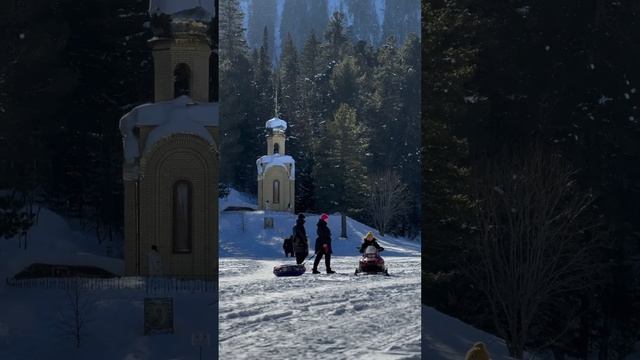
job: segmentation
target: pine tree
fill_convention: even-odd
[[[277,4],[277,0],[261,0],[257,1],[250,1],[248,11],[247,34],[246,32],[248,44],[252,48],[258,48],[265,44],[263,36],[265,27],[268,28],[270,34],[275,34],[274,24],[276,16]],[[276,58],[274,42],[275,36],[267,37],[266,49],[270,49],[267,55],[272,59]]]
[[[336,12],[332,16],[327,26],[324,36],[326,42],[324,45],[324,57],[333,67],[342,57],[348,44],[348,39],[345,30],[345,19],[344,14],[340,12]]]
[[[374,158],[378,159],[376,165],[382,168],[397,170],[399,155],[399,147],[388,145],[398,143],[402,136],[403,132],[407,129],[404,118],[401,114],[402,107],[404,106],[401,91],[404,79],[398,75],[402,73],[401,63],[395,43],[395,39],[391,37],[387,39],[384,45],[378,51],[377,58],[378,66],[374,69],[373,80],[374,91],[368,105],[370,108],[367,115],[368,127],[378,129],[373,135],[371,150]]]
[[[361,76],[361,71],[354,57],[350,56],[346,56],[335,67],[331,77],[332,99],[339,102],[347,104],[355,108],[359,99],[358,95],[360,88],[359,80]]]
[[[438,6],[428,2],[422,5],[424,16],[434,20],[423,22],[422,71],[422,81],[425,85],[423,97],[432,101],[422,101],[422,172],[421,183],[423,203],[421,207],[422,217],[422,240],[423,248],[432,250],[423,252],[424,275],[423,280],[423,302],[432,306],[439,306],[463,318],[473,311],[481,311],[470,304],[464,303],[453,309],[445,299],[451,292],[468,291],[468,281],[458,275],[465,252],[464,243],[471,234],[470,230],[473,226],[471,214],[470,166],[468,141],[460,129],[460,122],[468,116],[470,103],[464,101],[465,97],[473,96],[472,89],[468,84],[475,74],[479,43],[476,37],[461,34],[481,34],[481,25],[476,14],[466,10],[466,4],[457,2],[442,3]],[[410,48],[406,48],[402,56],[406,65],[411,66]],[[444,275],[434,279],[429,273]]]
[[[288,118],[292,128],[298,125],[296,120],[299,109],[299,95],[298,86],[299,68],[297,51],[292,38],[288,33],[283,50],[279,70],[279,78],[282,83],[282,102],[280,102],[280,108],[282,113]]]
[[[220,107],[221,127],[222,142],[221,147],[221,182],[234,185],[245,191],[256,191],[246,186],[244,181],[248,180],[248,163],[253,160],[247,155],[256,149],[250,144],[254,143],[255,125],[251,130],[251,124],[256,120],[255,109],[255,89],[250,81],[238,81],[238,79],[248,78],[253,79],[254,75],[252,67],[247,56],[248,49],[244,37],[244,31],[242,27],[243,15],[240,10],[238,0],[222,1],[219,8],[220,18],[220,36],[220,98],[222,99]],[[255,178],[254,174],[250,174],[251,178]]]
[[[362,216],[362,210],[367,191],[367,168],[363,161],[366,155],[367,149],[366,128],[358,121],[355,110],[348,105],[342,103],[331,121],[326,124],[326,137],[320,140],[319,148],[317,154],[314,171],[316,203],[319,209],[330,212],[337,211],[358,218]]]

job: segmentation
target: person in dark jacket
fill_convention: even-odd
[[[305,216],[301,213],[300,213],[296,222],[296,224],[293,228],[293,251],[295,252],[296,262],[297,264],[301,264],[308,255],[308,241],[304,225],[305,221]]]
[[[383,250],[384,250],[384,248],[378,244],[377,239],[374,237],[372,232],[368,232],[364,238],[363,237],[363,242],[359,250],[360,253],[364,253],[364,252],[368,246],[374,246],[379,252]]]
[[[318,238],[316,239],[315,248],[316,258],[314,262],[313,270],[313,274],[319,274],[317,267],[323,255],[325,258],[326,271],[328,275],[336,272],[330,268],[330,260],[332,251],[331,246],[331,234],[330,230],[327,225],[328,218],[328,214],[322,214],[317,224],[317,232]]]
[[[285,257],[289,257],[289,255],[290,253],[292,258],[294,255],[293,242],[292,237],[289,237],[285,239],[283,243],[283,248],[285,255]]]

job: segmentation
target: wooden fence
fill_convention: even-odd
[[[172,293],[204,293],[217,292],[217,279],[196,278],[135,277],[94,278],[78,277],[59,278],[51,277],[46,278],[20,279],[8,278],[5,280],[7,285],[12,287],[28,289],[32,288],[47,289],[71,289],[77,286],[83,289],[90,290],[108,290],[112,289],[123,290],[142,290],[149,294]]]

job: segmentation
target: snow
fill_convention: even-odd
[[[284,9],[284,0],[277,0],[276,7],[276,16],[274,20],[274,45],[275,49],[274,64],[275,62],[277,65],[279,53],[281,55],[282,43],[281,26],[282,22],[278,20],[281,19]]]
[[[243,193],[239,192],[231,187],[228,196],[219,200],[219,210],[222,211],[229,207],[244,207],[248,208],[257,209],[256,200],[255,196],[253,196]]]
[[[422,306],[422,359],[428,359],[451,360],[459,360],[464,358],[467,351],[476,342],[480,341],[484,342],[491,356],[492,360],[503,360],[512,359],[509,355],[504,341],[498,337],[477,329],[459,320],[439,312],[431,307]],[[525,354],[525,359],[530,359],[529,355]]]
[[[214,0],[150,0],[149,7],[149,14],[156,14],[161,13],[171,15],[179,13],[188,10],[194,9],[199,7],[208,13],[210,19],[215,14],[214,5]]]
[[[205,140],[210,144],[214,144],[215,142],[208,130],[198,123],[191,120],[174,118],[168,122],[155,128],[149,133],[145,147],[144,153],[147,153],[157,142],[174,134],[188,134],[195,135]]]
[[[246,29],[248,29],[249,20],[251,13],[250,15],[249,8],[249,1],[251,0],[240,0],[240,8],[243,14],[244,14],[243,19],[243,28],[246,35]]]
[[[220,358],[255,359],[311,358],[316,359],[419,359],[421,348],[420,299],[421,243],[387,236],[378,238],[385,249],[383,255],[392,275],[388,277],[371,275],[357,276],[352,275],[359,258],[357,249],[363,237],[371,228],[352,219],[347,219],[347,239],[340,239],[340,215],[330,214],[329,225],[333,235],[332,268],[340,273],[331,275],[310,275],[311,261],[307,262],[307,273],[299,277],[277,278],[271,273],[274,265],[293,262],[292,258],[284,259],[282,249],[283,237],[289,236],[297,216],[286,212],[250,211],[246,212],[220,212],[219,330]],[[306,228],[312,250],[314,245],[316,224],[319,219],[318,214],[306,214]],[[225,206],[243,206],[250,198],[233,190],[229,197],[220,201]],[[264,215],[274,217],[274,229],[262,229]],[[324,273],[324,260],[318,268]]]
[[[27,250],[18,248],[17,239],[5,240],[0,241],[0,280],[12,276],[32,263],[45,263],[56,264],[63,258],[66,265],[94,265],[116,274],[123,273],[122,260],[105,256],[107,241],[101,245],[97,244],[97,240],[88,234],[71,228],[63,218],[46,208],[42,208],[38,217],[38,223],[28,231]]]
[[[386,0],[374,0],[374,4],[377,17],[378,25],[380,27],[382,27],[384,22],[385,6],[386,6],[385,1]]]
[[[9,287],[0,280],[0,359],[125,359],[129,360],[176,359],[197,359],[199,349],[191,344],[193,333],[211,334],[212,347],[219,338],[220,359],[280,359],[295,358],[330,359],[405,359],[460,360],[473,343],[483,340],[494,360],[509,360],[503,340],[420,303],[420,243],[390,236],[380,237],[384,257],[392,276],[352,276],[358,257],[355,247],[371,227],[348,218],[348,239],[338,239],[340,221],[337,214],[330,215],[329,226],[334,235],[332,265],[340,274],[303,275],[295,278],[275,278],[271,272],[274,265],[293,261],[282,257],[282,236],[289,236],[296,215],[280,212],[267,213],[274,218],[274,229],[262,229],[263,211],[220,212],[220,248],[219,299],[212,293],[176,293],[168,295],[174,298],[175,335],[144,336],[142,320],[144,290],[128,289],[93,290],[88,293],[94,301],[94,312],[88,325],[88,337],[79,350],[58,331],[57,313],[67,306],[64,290]],[[38,222],[29,232],[29,250],[17,248],[17,239],[0,240],[0,276],[10,276],[33,262],[98,266],[118,274],[123,270],[122,260],[104,256],[104,248],[89,234],[73,229],[68,220],[43,207]],[[219,202],[221,210],[229,206],[255,207],[255,197],[231,189],[230,195]],[[306,228],[312,247],[318,215],[307,214]],[[203,358],[214,358],[214,348],[203,346]],[[640,360],[640,347],[624,360]],[[216,327],[215,303],[220,309]]]
[[[145,149],[150,149],[150,145],[163,138],[174,134],[183,133],[197,135],[213,145],[213,139],[205,127],[210,126],[219,126],[218,103],[196,103],[187,96],[183,95],[173,100],[162,102],[144,104],[136,107],[121,118],[119,127],[123,137],[124,158],[129,162],[140,157],[138,140],[133,132],[136,126],[158,126],[150,133]]]
[[[330,20],[331,18],[335,12],[339,12],[342,11],[342,1],[340,0],[328,0],[327,5],[327,13]]]
[[[285,131],[287,128],[287,123],[286,121],[276,117],[273,118],[267,121],[265,125],[267,129],[269,129],[281,131]]]
[[[93,310],[87,324],[87,338],[77,350],[75,344],[60,331],[59,312],[68,310],[67,295],[64,290],[49,288],[27,288],[7,287],[5,278],[11,276],[33,262],[60,264],[97,266],[117,274],[123,274],[123,260],[104,256],[106,244],[100,245],[90,234],[73,229],[66,220],[44,207],[40,214],[38,223],[29,232],[28,250],[17,248],[17,239],[0,240],[0,317],[0,359],[92,359],[101,360],[124,359],[197,359],[199,349],[191,345],[191,333],[209,333],[215,340],[217,333],[215,306],[210,306],[217,301],[215,293],[174,293],[167,295],[148,294],[142,289],[101,289],[91,290],[86,293],[93,303]],[[146,296],[171,296],[174,300],[174,317],[175,333],[171,335],[143,336],[143,301]],[[215,348],[203,347],[203,358],[214,358]]]
[[[420,257],[393,259],[394,277],[371,276],[351,276],[358,258],[354,256],[333,257],[332,262],[333,269],[349,275],[314,275],[307,273],[299,277],[287,278],[276,278],[272,273],[273,266],[283,261],[251,260],[240,258],[221,258],[220,263],[219,329],[220,359],[287,359],[291,358],[312,359],[419,359],[421,350],[420,313]]]
[[[261,178],[268,169],[272,167],[277,166],[284,167],[288,173],[290,168],[290,172],[289,177],[291,180],[295,180],[295,160],[289,155],[274,154],[272,155],[265,155],[257,159],[256,162],[258,177]]]

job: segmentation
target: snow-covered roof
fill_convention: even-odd
[[[189,14],[189,10],[200,8],[207,14],[205,19],[198,18],[203,14],[199,11],[190,13],[196,16],[195,20],[202,20],[207,21],[211,19],[215,13],[214,6],[214,0],[150,0],[149,9],[149,14],[166,14],[174,16],[181,13],[182,16]]]
[[[287,122],[279,118],[275,117],[266,122],[266,128],[269,129],[275,130],[282,131],[284,132],[287,128]]]
[[[188,134],[195,135],[205,140],[210,144],[214,144],[215,142],[208,130],[201,124],[188,119],[182,119],[174,118],[167,122],[153,129],[148,135],[143,153],[148,152],[158,141],[175,134]]]
[[[138,140],[133,131],[136,126],[157,126],[148,136],[145,151],[149,149],[156,141],[174,134],[192,134],[202,138],[213,145],[213,139],[205,126],[219,126],[218,103],[196,103],[187,96],[183,95],[173,100],[163,102],[144,104],[136,107],[121,118],[119,127],[123,137],[124,157],[129,162],[140,157]]]
[[[272,155],[266,155],[261,157],[256,160],[257,171],[258,173],[258,177],[261,178],[268,169],[275,166],[279,166],[283,167],[288,171],[290,166],[291,171],[288,177],[292,180],[295,180],[295,160],[291,156],[287,155],[274,154]]]
[[[188,20],[194,20],[204,22],[208,22],[212,19],[212,14],[201,7],[198,7],[190,9],[184,10],[173,14],[171,18],[175,21]]]

